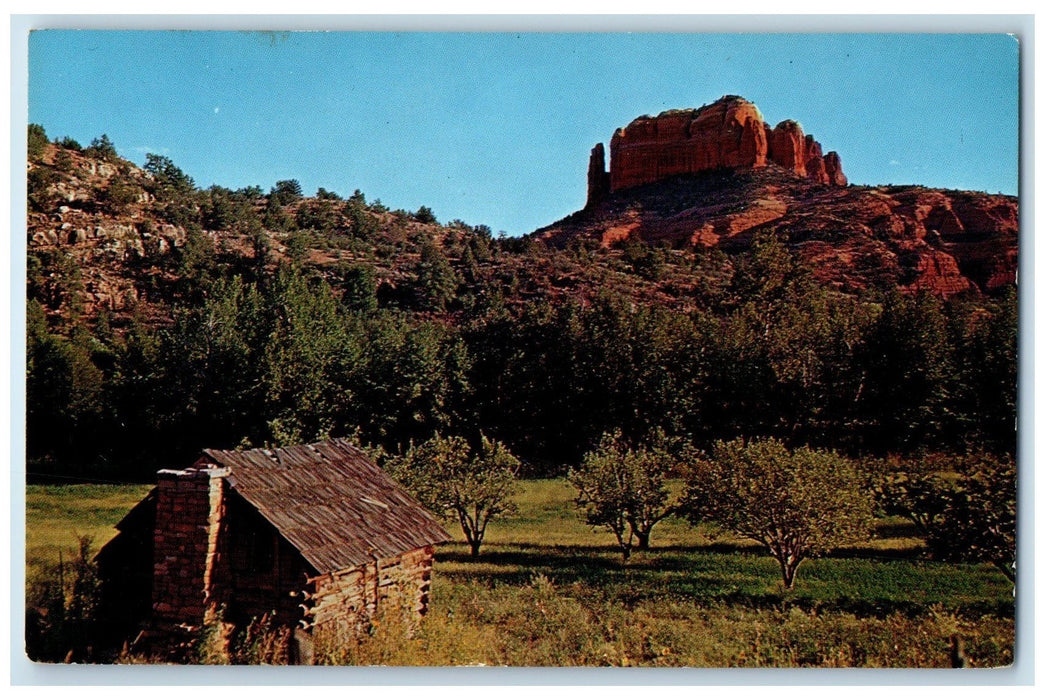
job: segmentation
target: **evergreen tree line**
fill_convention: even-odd
[[[528,302],[513,312],[498,304],[457,321],[376,305],[366,274],[328,282],[298,264],[284,263],[268,274],[245,265],[236,274],[219,274],[205,263],[182,266],[184,289],[172,326],[156,329],[139,318],[118,335],[102,319],[90,325],[75,315],[49,323],[40,304],[31,297],[27,315],[27,432],[30,473],[101,476],[106,472],[149,480],[154,469],[191,460],[202,447],[231,448],[349,436],[396,453],[437,433],[499,440],[524,461],[523,475],[561,474],[613,430],[636,440],[659,430],[705,448],[717,440],[760,436],[863,455],[977,448],[1010,455],[1015,451],[1017,317],[1015,291],[1000,299],[945,303],[930,295],[857,298],[828,291],[816,283],[782,244],[771,238],[761,240],[738,260],[727,292],[704,310],[686,314],[664,306],[632,304],[606,294],[587,305]]]

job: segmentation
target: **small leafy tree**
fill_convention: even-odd
[[[671,498],[665,482],[676,462],[662,446],[630,448],[622,439],[620,430],[603,435],[598,448],[586,454],[580,466],[570,472],[569,480],[578,491],[576,505],[584,511],[586,522],[593,527],[602,527],[613,533],[621,549],[623,561],[627,561],[633,547],[642,550],[648,549],[651,531],[656,524],[677,511],[682,503]]]
[[[824,451],[803,447],[792,451],[775,439],[745,441],[738,439],[729,442],[717,442],[711,460],[696,460],[686,491],[691,521],[712,521],[742,536],[750,538],[767,547],[779,564],[785,588],[792,589],[796,573],[802,562],[829,549],[858,541],[869,536],[872,522],[872,498],[861,486],[853,464],[833,451]]]
[[[927,544],[937,559],[953,561],[976,561],[993,563],[1010,581],[1015,581],[1016,491],[1016,473],[1014,461],[1006,457],[997,458],[987,455],[973,455],[963,461],[961,475],[946,495],[946,507],[938,524],[927,539]]]
[[[874,460],[867,463],[871,484],[878,506],[885,515],[904,517],[911,520],[922,537],[928,538],[939,522],[947,505],[946,486],[939,472],[939,465],[925,459],[914,461],[899,461],[892,459]]]
[[[412,445],[404,455],[390,461],[390,473],[401,483],[430,511],[444,517],[457,517],[473,558],[477,558],[489,523],[493,518],[514,512],[516,507],[512,498],[519,462],[502,443],[482,437],[478,449],[473,450],[464,438],[456,436],[445,438],[438,435],[417,446]]]

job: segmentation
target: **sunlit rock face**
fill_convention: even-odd
[[[610,142],[610,167],[607,180],[605,176],[604,152],[601,143],[594,148],[589,167],[589,203],[598,202],[608,193],[658,181],[677,175],[693,174],[721,168],[761,168],[772,162],[817,183],[845,186],[847,182],[837,152],[823,153],[820,144],[805,134],[797,122],[785,120],[773,128],[768,125],[755,105],[741,97],[726,96],[712,104],[696,109],[671,110],[654,117],[644,116],[617,130]]]

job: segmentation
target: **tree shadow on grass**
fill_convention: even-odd
[[[782,589],[776,563],[757,545],[718,543],[701,547],[669,546],[636,553],[626,564],[621,561],[620,549],[610,546],[577,545],[543,545],[526,543],[514,545],[491,545],[474,561],[464,549],[440,553],[439,561],[456,565],[448,571],[444,566],[439,574],[453,581],[483,581],[490,585],[527,586],[540,574],[562,587],[578,584],[585,588],[583,595],[629,608],[645,603],[659,601],[687,601],[710,606],[730,606],[753,610],[783,610],[794,608],[817,613],[847,613],[862,617],[884,618],[896,613],[909,617],[927,615],[938,602],[934,600],[907,600],[873,594],[859,597],[843,594],[818,597],[801,590],[808,585],[821,590],[831,582],[822,578],[808,584],[801,578],[792,592]],[[957,601],[946,607],[963,615],[1012,617],[1014,606],[1010,601],[985,599]],[[870,559],[881,552],[870,551]]]
[[[922,536],[913,522],[903,520],[901,521],[879,521],[875,523],[875,537],[879,539],[908,538],[921,538]]]

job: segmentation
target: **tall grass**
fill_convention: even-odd
[[[147,494],[151,487],[147,485],[98,485],[78,484],[53,486],[31,485],[26,488],[26,558],[27,582],[37,578],[59,561],[59,552],[67,558],[77,552],[80,537],[89,537],[97,548],[103,545],[116,534],[114,527],[133,506]]]
[[[992,616],[964,618],[936,607],[917,617],[895,611],[879,618],[841,611],[820,612],[786,604],[776,607],[756,608],[725,604],[708,604],[682,598],[626,603],[580,583],[561,586],[538,574],[527,585],[468,583],[456,584],[410,636],[405,633],[400,619],[391,616],[378,622],[367,637],[343,640],[326,651],[320,662],[360,665],[557,666],[772,667],[947,667],[950,663],[950,639],[955,633],[964,639],[972,666],[1002,666],[1012,663],[1012,628],[1009,620]]]

